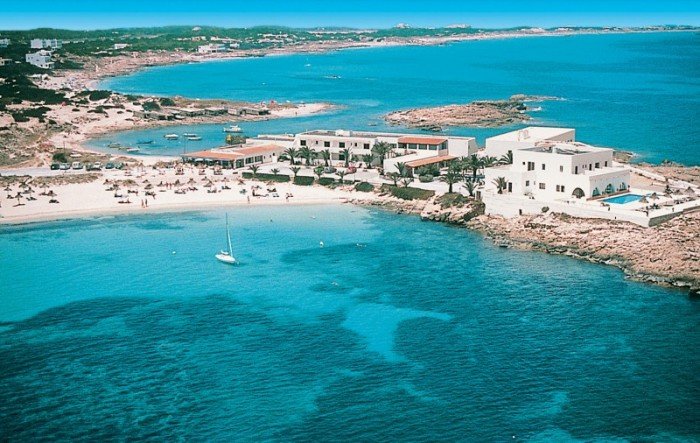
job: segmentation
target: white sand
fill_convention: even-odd
[[[16,206],[17,200],[6,197],[16,195],[20,189],[18,185],[13,185],[11,191],[0,190],[0,224],[13,224],[121,213],[141,213],[198,209],[217,206],[317,204],[340,203],[359,196],[368,199],[376,198],[374,194],[353,192],[352,185],[333,190],[320,186],[298,186],[287,183],[268,184],[246,179],[244,184],[239,184],[237,176],[228,171],[223,175],[215,176],[210,169],[207,176],[199,175],[195,168],[185,169],[185,175],[176,176],[174,170],[155,170],[146,167],[143,173],[132,172],[131,177],[122,171],[105,171],[103,178],[91,183],[62,185],[49,187],[56,193],[57,204],[48,203],[51,197],[38,195],[43,189],[34,186],[34,196],[38,200],[30,201],[21,197],[22,206]],[[197,184],[190,185],[198,190],[176,195],[175,190],[157,186],[161,181],[173,183],[178,179],[184,184],[193,178]],[[134,179],[139,185],[131,188],[122,187],[118,192],[125,198],[114,198],[115,191],[105,191],[110,185],[104,183],[105,179],[116,180]],[[146,196],[144,180],[148,180],[153,186],[156,198]],[[263,188],[255,192],[266,196],[252,196],[252,188],[255,184]],[[210,178],[215,186],[208,188],[202,186]],[[277,188],[278,198],[266,189]],[[128,197],[131,203],[122,205],[118,202]],[[138,190],[138,195],[126,193],[128,189]],[[141,207],[142,200],[147,200],[148,208]],[[222,185],[228,185],[231,190],[221,190]],[[218,193],[208,193],[207,189],[217,189]],[[286,193],[290,193],[294,196],[286,200]],[[223,182],[224,176],[229,182]],[[245,188],[246,194],[240,193]]]

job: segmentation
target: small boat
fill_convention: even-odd
[[[120,143],[112,142],[106,145],[108,146],[106,147],[110,148],[114,148],[114,149],[122,147]]]
[[[124,150],[128,153],[133,153],[138,152],[141,150],[137,147],[131,147]]]
[[[202,139],[202,137],[197,135],[188,135],[190,136],[186,136],[186,139],[190,141],[201,141]]]
[[[193,136],[197,136],[197,134],[193,133],[183,133],[182,136],[188,138]]]
[[[175,134],[168,134],[164,135],[164,138],[168,140],[177,140],[179,137],[179,135]]]
[[[238,133],[242,132],[242,130],[239,126],[234,124],[223,128],[223,131],[229,133]]]
[[[216,259],[224,263],[229,264],[235,264],[236,260],[233,256],[232,251],[232,247],[228,221],[228,214],[226,214],[226,226],[227,242],[228,250],[223,252],[223,250],[219,253],[215,255]]]
[[[153,144],[154,142],[154,140],[139,140],[138,139],[137,144],[141,145],[146,144]]]

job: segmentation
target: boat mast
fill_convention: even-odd
[[[228,218],[228,214],[226,214],[226,225],[227,237],[228,245],[229,255],[232,256],[232,247],[230,234],[229,229]]]

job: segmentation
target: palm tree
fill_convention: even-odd
[[[448,184],[448,193],[452,193],[454,184],[460,181],[460,173],[453,168],[449,168],[447,172],[443,175],[439,177],[440,180]]]
[[[314,172],[317,176],[319,180],[320,180],[324,171],[323,167],[319,166],[314,169]]]
[[[349,168],[349,164],[351,157],[351,149],[349,148],[345,148],[341,150],[341,154],[343,155],[346,169],[348,166]]]
[[[465,186],[471,198],[472,197],[474,196],[474,191],[476,187],[476,183],[471,181],[466,181],[465,184]]]
[[[472,181],[476,181],[476,179],[478,171],[482,166],[482,162],[480,158],[475,154],[472,154],[468,159],[467,164],[468,170],[469,168],[472,172]]]
[[[393,181],[395,187],[399,185],[397,185],[399,178],[401,178],[400,174],[397,172],[392,172],[385,175]]]
[[[408,172],[409,168],[407,166],[405,162],[397,162],[395,165],[398,171],[399,176],[403,178],[408,176]]]
[[[507,165],[513,163],[513,155],[512,151],[508,151],[506,154],[502,155],[498,161],[499,164]]]
[[[330,150],[326,149],[320,152],[321,156],[324,161],[325,166],[328,167],[329,165],[329,161],[331,157],[331,153]]]
[[[340,180],[341,185],[344,181],[344,176],[346,175],[346,171],[341,171],[343,170],[339,171],[338,170],[337,175],[338,175],[340,179]]]
[[[366,154],[362,156],[362,160],[364,161],[367,166],[367,169],[371,169],[372,167],[372,163],[374,159],[374,156],[371,154]]]
[[[290,165],[294,165],[294,160],[298,153],[297,149],[290,147],[291,148],[287,148],[284,152],[284,154],[286,154],[289,159],[290,163]]]
[[[373,146],[372,151],[379,158],[380,166],[383,165],[383,161],[385,160],[386,156],[392,152],[393,148],[389,143],[385,142],[378,142]]]
[[[291,167],[291,169],[294,175],[294,179],[296,179],[297,175],[301,168],[297,166],[293,166],[295,167]]]
[[[271,168],[271,173],[275,175],[276,176],[281,171],[277,168],[273,168],[272,170]]]
[[[299,156],[305,159],[306,161],[306,166],[310,166],[311,164],[311,159],[312,159],[314,155],[314,151],[309,148],[309,147],[305,146],[301,148],[300,148],[298,152]]]
[[[499,177],[495,179],[494,178],[493,183],[497,186],[498,190],[498,194],[502,194],[504,189],[507,187],[507,182],[505,178],[503,177]]]
[[[485,168],[490,167],[498,163],[498,159],[494,157],[490,156],[485,156],[483,157],[482,158],[482,167]]]
[[[254,165],[250,166],[250,168],[251,172],[252,170],[253,178],[257,178],[257,172],[259,168],[259,166],[257,165]]]

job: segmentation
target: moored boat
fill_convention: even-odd
[[[229,133],[238,133],[242,132],[242,129],[237,125],[234,124],[223,128],[223,131]]]
[[[164,138],[168,140],[177,140],[179,137],[179,135],[175,134],[168,134],[164,135]]]

